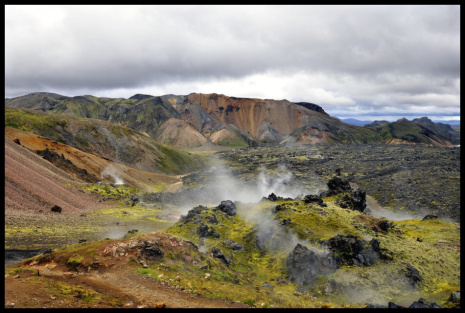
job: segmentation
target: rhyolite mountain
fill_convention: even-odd
[[[98,119],[86,118],[48,113],[29,109],[17,109],[5,108],[5,138],[12,140],[17,139],[23,145],[36,152],[46,148],[62,156],[65,154],[65,158],[71,160],[70,155],[86,153],[138,170],[147,172],[174,175],[185,174],[197,170],[203,166],[205,159],[201,156],[192,154],[159,142],[130,128]],[[80,167],[93,173],[89,165]],[[102,168],[97,165],[98,170],[94,173],[99,176]],[[43,145],[38,145],[38,141],[51,141]],[[71,147],[81,152],[70,152]],[[63,144],[70,147],[65,149],[60,148]],[[86,156],[87,160],[94,157]],[[32,146],[27,146],[29,141]],[[74,164],[78,160],[73,160]]]
[[[261,143],[302,144],[331,143],[388,143],[392,144],[409,142],[437,145],[448,145],[457,143],[449,131],[423,123],[404,122],[411,126],[394,124],[387,132],[374,128],[362,127],[350,125],[330,116],[318,105],[306,102],[292,102],[285,100],[228,97],[220,94],[206,94],[192,93],[186,96],[178,95],[156,96],[137,94],[128,99],[96,97],[90,95],[71,97],[50,93],[40,92],[5,100],[5,106],[9,108],[25,108],[60,114],[104,120],[131,128],[163,143],[182,148],[197,148],[214,144],[221,146],[238,147],[254,146]],[[401,127],[402,131],[396,131],[395,127]]]

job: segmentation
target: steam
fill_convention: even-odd
[[[115,166],[111,165],[109,165],[102,171],[101,176],[102,179],[105,178],[109,177],[113,179],[115,185],[120,185],[124,184],[124,182],[122,178],[121,179],[118,173],[118,169]]]
[[[214,197],[210,200],[214,203],[218,203],[223,200],[238,201],[248,203],[254,203],[258,202],[272,193],[282,197],[287,197],[294,198],[299,194],[304,192],[303,188],[293,184],[294,176],[283,164],[279,165],[274,170],[270,169],[268,170],[263,167],[259,168],[258,179],[250,181],[245,181],[233,176],[223,163],[218,162],[215,166],[215,169],[212,174],[211,183],[206,187],[211,191],[210,194]]]
[[[263,165],[260,169],[258,189],[261,196],[267,196],[272,193],[274,193],[282,197],[286,197],[295,198],[298,193],[296,193],[295,189],[290,187],[293,178],[293,174],[289,171],[287,169],[284,164],[279,164],[275,175],[267,173]]]

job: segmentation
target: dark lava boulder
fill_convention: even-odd
[[[414,301],[409,307],[410,308],[443,308],[437,304],[433,302],[429,302],[422,298],[421,297],[418,301]]]
[[[224,240],[226,241],[221,242],[222,245],[230,247],[232,250],[236,251],[240,250],[245,251],[246,249],[246,247],[235,242],[235,241],[228,239]]]
[[[62,208],[60,206],[56,205],[54,205],[51,209],[52,212],[60,213],[62,212]]]
[[[192,208],[194,209],[189,210],[186,216],[181,216],[179,221],[185,224],[189,222],[194,222],[192,223],[197,224],[201,222],[202,220],[202,213],[209,209],[208,208],[200,205],[199,206]]]
[[[333,177],[328,181],[327,185],[329,189],[330,191],[331,189],[332,194],[335,195],[345,191],[351,191],[352,189],[348,181],[343,180],[339,177]]]
[[[391,258],[386,254],[387,250],[380,248],[379,240],[373,238],[369,243],[356,237],[351,235],[346,236],[338,235],[326,241],[326,243],[330,251],[330,255],[338,265],[343,265],[343,264],[359,266],[370,266],[377,262],[380,258],[386,260]]]
[[[448,301],[454,303],[460,303],[460,291],[457,291],[452,293],[451,294],[449,298]]]
[[[230,259],[225,256],[220,250],[219,248],[214,248],[213,247],[212,252],[213,257],[218,258],[223,261],[223,262],[225,265],[229,265],[230,263]]]
[[[142,259],[149,262],[157,262],[161,260],[163,258],[164,254],[162,250],[154,244],[145,240],[141,240],[138,244],[138,259],[140,260]]]
[[[362,212],[364,212],[364,211],[366,207],[366,191],[360,190],[362,189],[357,189],[356,191],[352,192],[352,197],[353,205],[352,209],[355,210]]]
[[[288,208],[286,205],[276,205],[276,206],[272,208],[272,213],[274,214],[278,212]]]
[[[381,220],[378,224],[379,229],[380,229],[387,232],[388,231],[392,228],[393,228],[393,224],[390,222],[386,220]]]
[[[214,238],[219,238],[220,236],[212,226],[209,226],[202,223],[201,222],[198,228],[197,227],[197,232],[199,236],[199,238],[211,237]]]
[[[227,201],[222,201],[221,204],[216,208],[222,211],[231,216],[232,216],[236,215],[237,209],[234,203],[230,200],[225,200]]]
[[[411,265],[409,264],[407,264],[407,271],[406,275],[410,280],[412,285],[414,285],[418,282],[421,281],[421,277],[419,271]]]
[[[299,285],[305,285],[310,284],[318,280],[321,275],[333,273],[338,269],[336,262],[330,257],[327,254],[321,253],[314,249],[310,250],[306,247],[300,244],[297,244],[291,253],[290,252],[286,260],[286,268],[290,281]]]
[[[278,200],[278,197],[273,193],[272,193],[267,197],[264,198],[270,200],[268,201],[272,201],[274,202]]]
[[[306,195],[304,198],[304,202],[307,203],[316,203],[320,205],[323,204],[323,201],[319,195]]]
[[[349,194],[344,194],[340,201],[339,200],[338,205],[342,208],[349,208],[353,210],[356,210],[360,212],[364,212],[366,208],[366,192],[360,189],[355,190],[357,191],[352,191],[349,196]]]

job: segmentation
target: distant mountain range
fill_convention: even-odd
[[[348,119],[339,119],[343,122],[351,125],[360,126],[364,126],[371,123],[376,122],[374,121],[365,120],[361,120],[350,118],[346,118]],[[445,124],[448,124],[452,126],[460,126],[460,120],[447,120],[441,121],[433,120],[433,122]]]
[[[56,115],[102,120],[134,130],[159,142],[179,148],[198,149],[217,146],[236,147],[244,147],[262,144],[315,144],[322,143],[395,144],[402,143],[425,144],[445,146],[459,143],[459,138],[451,128],[433,127],[429,119],[418,122],[403,120],[377,127],[365,127],[355,126],[330,116],[318,105],[306,102],[295,103],[285,100],[228,97],[220,94],[200,94],[156,96],[137,94],[128,99],[96,97],[90,95],[70,97],[52,93],[39,92],[5,100],[5,107],[11,109],[24,109]]]

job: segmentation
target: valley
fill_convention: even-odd
[[[79,193],[96,199],[94,209],[60,214],[48,212],[30,217],[6,214],[6,249],[39,250],[42,254],[6,267],[7,273],[22,273],[18,275],[6,274],[5,286],[21,281],[42,284],[45,293],[61,301],[45,301],[52,307],[154,307],[161,301],[168,307],[194,307],[197,300],[200,307],[362,307],[368,304],[382,306],[392,302],[406,307],[422,298],[446,307],[456,305],[448,301],[450,294],[459,290],[460,221],[460,149],[411,145],[303,145],[283,147],[267,146],[200,153],[209,160],[203,169],[182,176],[175,193],[143,190],[124,184],[106,183],[80,184]],[[298,242],[312,251],[328,251],[324,243],[337,235],[378,240],[389,256],[370,266],[342,263],[336,272],[329,272],[310,284],[292,281],[286,260]],[[354,191],[359,187],[366,191],[366,211],[360,212],[340,207],[342,195],[320,196],[326,206],[304,202],[305,195],[317,195],[328,188],[327,182],[335,176],[347,181]],[[219,203],[232,199],[238,213],[230,216],[218,210]],[[132,288],[115,291],[116,285],[110,279],[116,270]],[[406,267],[408,263],[420,272],[421,282],[410,282]],[[68,295],[51,287],[50,280],[70,284]],[[153,297],[137,298],[146,288],[158,290]],[[162,253],[157,257],[145,254],[149,246]],[[40,268],[44,276],[36,277],[28,269]],[[39,301],[22,307],[42,307],[44,301]],[[437,219],[422,221],[426,215],[436,215]],[[85,297],[75,296],[84,293],[81,288],[90,288]],[[377,291],[366,294],[364,288]],[[183,302],[187,295],[193,301]],[[137,246],[144,240],[146,247]],[[10,301],[10,294],[6,293],[6,300]],[[21,149],[16,143],[8,144]]]
[[[72,97],[40,92],[5,100],[5,307],[12,308],[290,308],[329,308],[460,307],[460,137],[457,129],[425,118],[372,123],[363,127],[350,125],[330,116],[317,104],[282,100],[237,98],[216,94],[165,95],[159,97],[137,94],[129,98],[101,98],[88,95]]]

